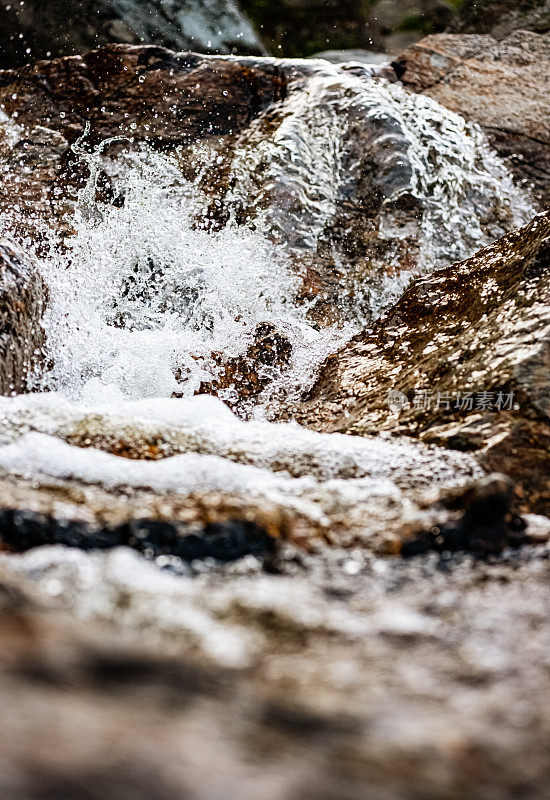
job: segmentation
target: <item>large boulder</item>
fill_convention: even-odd
[[[397,76],[408,89],[432,97],[444,106],[481,125],[493,146],[505,158],[516,175],[534,185],[540,200],[545,205],[549,202],[550,148],[550,36],[527,31],[516,31],[501,42],[488,35],[463,35],[441,34],[430,36],[401,53],[393,64]]]
[[[179,0],[169,3],[154,0],[122,2],[118,0],[56,0],[46,3],[29,0],[23,3],[0,0],[0,68],[18,67],[32,60],[50,57],[83,53],[99,46],[115,42],[164,45],[179,50],[192,50],[200,52],[258,54],[266,52],[251,23],[235,3],[228,0]]]
[[[550,274],[549,253],[550,215],[546,212],[518,231],[508,235],[465,261],[413,283],[393,308],[379,319],[372,331],[366,331],[326,362],[308,399],[294,412],[302,423],[318,429],[364,435],[386,430],[477,452],[482,463],[513,476],[522,488],[524,500],[547,514],[550,501],[550,376]]]

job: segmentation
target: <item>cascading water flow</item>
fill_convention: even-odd
[[[268,132],[261,117],[224,158],[232,162],[218,204],[225,208],[224,224],[213,227],[208,213],[213,201],[203,182],[220,183],[214,174],[222,156],[213,159],[204,145],[193,156],[200,165],[195,181],[183,177],[177,158],[141,149],[112,159],[102,155],[105,144],[87,154],[82,142],[74,148],[87,164],[90,176],[78,199],[71,224],[76,233],[65,240],[65,252],[54,246],[42,266],[50,298],[44,321],[52,369],[38,380],[41,387],[61,390],[73,398],[92,397],[95,390],[133,398],[193,394],[219,376],[221,365],[246,354],[258,326],[268,326],[284,338],[291,356],[284,365],[260,364],[260,377],[271,387],[261,395],[263,401],[307,389],[319,363],[400,294],[412,276],[466,257],[508,228],[525,222],[531,205],[512,184],[502,164],[489,150],[480,131],[432,101],[381,81],[324,65],[278,109]],[[95,198],[99,170],[108,172],[116,205]],[[218,390],[222,398],[236,405],[239,398],[239,369],[235,379]],[[312,289],[312,270],[319,285]]]
[[[374,440],[347,447],[346,438],[304,432],[294,424],[278,425],[265,421],[281,403],[297,398],[312,385],[318,366],[400,295],[410,278],[465,257],[492,239],[527,220],[532,210],[528,199],[512,183],[502,163],[490,151],[480,130],[431,100],[372,77],[359,65],[347,70],[316,62],[294,63],[295,80],[286,99],[253,121],[244,132],[226,140],[211,138],[168,154],[114,140],[92,148],[84,137],[72,148],[90,174],[64,222],[64,235],[52,234],[37,256],[48,297],[44,318],[47,367],[34,376],[35,388],[49,394],[0,401],[5,422],[0,466],[15,473],[118,486],[122,483],[158,491],[243,490],[280,503],[307,497],[308,515],[326,521],[334,510],[372,500],[373,493],[388,499],[400,494],[395,466],[404,458],[419,484],[425,452],[422,446]],[[135,452],[153,436],[147,425],[161,426],[155,458],[169,457],[166,464],[122,465],[113,443],[113,418],[133,443]],[[442,452],[431,456],[430,482],[451,483],[459,475],[479,475],[479,467],[470,457]],[[66,441],[56,444],[54,463],[48,468],[49,435]],[[251,422],[237,421],[221,401],[226,403]],[[108,454],[79,450],[74,444],[106,450]],[[202,475],[201,480],[184,480],[184,474]],[[321,475],[311,464],[325,462]],[[205,401],[205,391],[221,398]],[[102,194],[100,177],[110,189]]]

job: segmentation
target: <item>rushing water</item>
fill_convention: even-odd
[[[66,221],[63,241],[52,230],[49,251],[38,259],[49,297],[44,322],[49,369],[35,376],[36,388],[50,392],[49,397],[3,400],[4,428],[0,465],[14,474],[47,476],[115,487],[125,485],[186,494],[201,490],[256,491],[259,496],[288,505],[293,497],[307,500],[307,514],[322,519],[327,509],[400,490],[399,465],[405,463],[410,487],[445,482],[480,473],[470,457],[428,451],[419,446],[378,440],[349,443],[348,438],[301,432],[297,426],[278,426],[264,421],[279,398],[295,397],[310,386],[320,363],[398,296],[412,276],[461,259],[528,217],[530,202],[513,185],[502,163],[489,149],[480,130],[429,99],[373,78],[362,68],[343,69],[316,62],[296,66],[294,87],[287,99],[220,152],[220,143],[206,143],[168,155],[145,149],[87,148],[85,136],[72,149],[88,166],[89,177]],[[255,367],[265,387],[257,398],[237,404],[247,376],[238,372],[218,390],[219,397],[256,421],[238,422],[220,400],[191,399],[203,386],[220,377],[226,363],[247,355],[259,326],[267,325],[286,341],[290,355],[283,363],[261,363]],[[146,438],[149,420],[164,425],[167,464],[123,463],[119,456],[77,448],[66,429],[69,420],[75,429],[95,413],[101,431],[84,442],[102,449],[114,426],[132,426],[132,436]],[[102,199],[97,185],[100,174],[109,176],[111,199]],[[310,292],[312,271],[322,289]],[[150,407],[133,402],[157,397]]]

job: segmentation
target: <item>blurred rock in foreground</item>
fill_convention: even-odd
[[[252,558],[231,567],[175,577],[126,549],[94,554],[56,547],[0,558],[0,738],[0,795],[11,800],[191,800],[260,797],[265,800],[471,800],[519,797],[546,800],[550,766],[547,734],[550,723],[548,655],[548,546],[539,545],[481,563],[468,556],[420,556],[411,560],[379,560],[364,552],[320,551],[314,557],[289,551],[278,561],[279,574],[266,574]]]

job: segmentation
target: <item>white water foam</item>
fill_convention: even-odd
[[[197,221],[206,201],[195,185],[182,179],[172,159],[148,151],[128,158],[116,187],[125,197],[124,207],[93,204],[90,184],[82,191],[74,222],[78,233],[68,241],[66,255],[54,248],[50,258],[42,260],[43,274],[49,288],[49,301],[44,321],[53,368],[39,381],[44,388],[61,389],[70,397],[94,396],[99,398],[119,393],[127,397],[169,396],[176,391],[188,397],[216,374],[212,353],[222,353],[225,360],[244,352],[258,323],[274,323],[294,348],[290,372],[307,373],[308,364],[342,342],[342,331],[316,331],[307,321],[305,308],[294,303],[298,280],[285,265],[280,250],[260,234],[231,223],[218,232],[206,231]],[[230,388],[225,399],[234,399]]]

